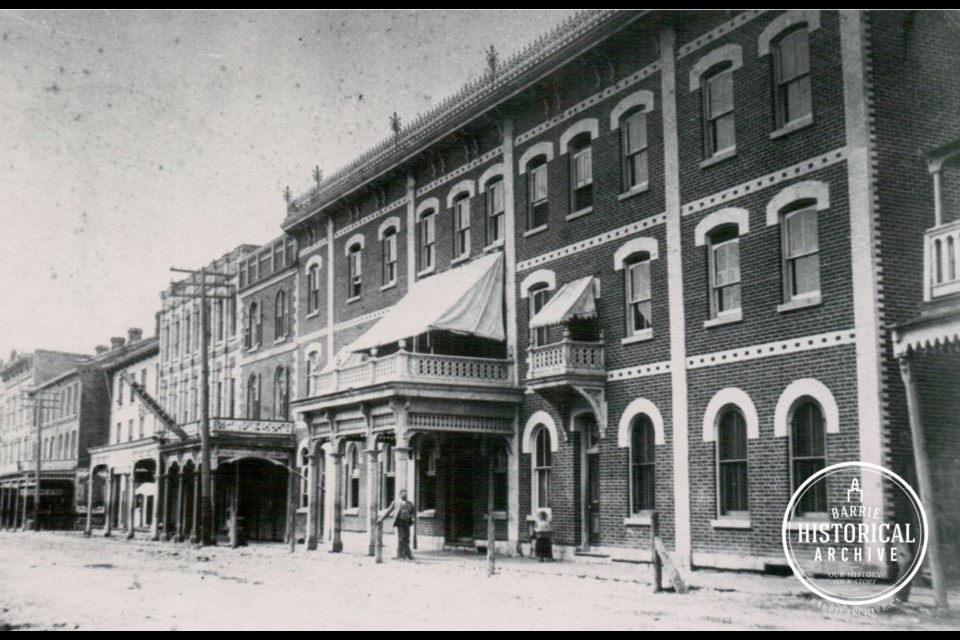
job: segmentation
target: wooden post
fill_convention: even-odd
[[[29,498],[28,487],[28,481],[24,478],[23,485],[23,490],[24,496],[22,502],[21,527],[19,528],[23,531],[27,531],[27,518]]]
[[[342,462],[343,454],[336,450],[329,454],[334,463],[334,485],[333,490],[334,498],[333,507],[334,511],[333,534],[333,538],[331,552],[337,553],[341,552],[343,547],[341,538],[342,516]],[[338,446],[335,442],[333,446]]]
[[[91,468],[88,477],[86,509],[86,515],[84,527],[84,537],[91,537],[92,533],[92,521],[93,499],[94,490],[96,485],[95,479],[96,475],[95,469]]]
[[[489,446],[487,452],[488,459],[487,498],[487,513],[488,517],[487,528],[487,577],[495,575],[495,521],[494,517],[495,495],[495,473],[494,475],[496,455],[494,451],[494,446]]]
[[[135,481],[134,477],[135,467],[135,463],[131,468],[131,472],[127,476],[127,524],[126,539],[134,539],[136,499],[135,501]]]
[[[9,501],[9,493],[5,485],[0,484],[0,529],[6,529],[8,517]]]
[[[650,516],[651,522],[651,556],[653,564],[653,581],[654,593],[658,593],[662,591],[662,561],[658,552],[656,542],[659,537],[659,515],[657,511],[653,511]]]
[[[238,528],[239,524],[238,518],[239,504],[239,461],[234,461],[235,475],[235,486],[233,494],[233,503],[231,512],[230,533],[230,544],[231,548],[237,548],[239,545],[239,532]]]
[[[909,355],[904,355],[899,358],[901,376],[906,392],[907,406],[912,438],[917,476],[921,496],[927,505],[926,511],[928,530],[928,551],[929,567],[935,595],[936,607],[945,609],[949,606],[938,533],[938,517],[934,502],[935,498],[930,470],[924,431],[920,413],[919,397],[914,379]]]
[[[372,438],[368,438],[368,448],[366,452],[368,456],[368,472],[367,476],[368,482],[368,489],[367,493],[368,501],[368,517],[367,517],[369,533],[368,548],[368,556],[373,557],[376,553],[376,546],[379,493],[379,485],[380,471],[377,464],[379,451],[375,447],[376,445]]]
[[[165,505],[163,502],[166,496],[166,489],[165,485],[166,477],[161,471],[160,461],[158,456],[155,479],[155,497],[150,536],[151,541],[158,541],[160,538],[160,523],[166,512]]]
[[[16,530],[18,517],[20,506],[20,492],[19,481],[11,486],[14,493],[14,502],[9,525],[9,530]]]
[[[190,543],[195,544],[200,543],[199,511],[200,507],[200,480],[201,474],[198,473],[199,469],[195,469],[193,475],[194,482],[192,498],[193,504],[191,523]]]
[[[109,467],[107,477],[106,494],[104,510],[105,516],[104,537],[110,537],[112,534],[113,520],[113,509],[114,477],[113,468]]]
[[[318,516],[319,508],[319,494],[318,489],[320,477],[319,461],[322,453],[316,452],[308,456],[309,467],[308,478],[308,508],[306,542],[307,550],[316,550],[318,546],[318,528],[319,520]]]
[[[183,494],[184,484],[184,477],[183,470],[181,467],[178,471],[178,490],[176,503],[175,542],[183,542],[184,526],[183,518],[184,512],[184,498]]]
[[[296,533],[296,520],[298,485],[298,481],[299,475],[295,472],[296,464],[295,457],[291,457],[288,477],[287,526],[289,541],[289,551],[293,554],[296,550],[296,544],[297,540]]]

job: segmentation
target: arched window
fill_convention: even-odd
[[[546,305],[551,296],[551,291],[547,283],[539,283],[529,289],[530,310],[529,317],[531,321]],[[549,336],[549,327],[540,327],[531,331],[531,338],[532,346],[541,346],[547,343]]]
[[[274,398],[274,419],[281,420],[288,420],[289,408],[289,391],[287,370],[283,367],[278,367],[275,373]]]
[[[646,114],[642,109],[638,108],[623,116],[620,123],[622,152],[623,156],[622,168],[623,190],[628,191],[641,188],[648,182],[647,128]]]
[[[634,419],[631,432],[630,459],[630,467],[631,513],[635,514],[656,509],[655,438],[655,429],[651,420],[646,414],[641,414]]]
[[[262,341],[262,311],[258,302],[254,301],[250,303],[249,314],[245,335],[245,345],[248,349],[258,347]]]
[[[307,396],[310,397],[314,395],[315,391],[315,377],[319,372],[319,352],[314,350],[307,354],[305,366],[306,368],[306,378]]]
[[[382,286],[387,287],[397,282],[397,231],[395,227],[390,227],[384,231],[381,241],[382,265]]]
[[[778,129],[793,123],[798,123],[812,116],[811,80],[809,58],[809,36],[806,23],[788,31],[772,44],[772,52],[774,56],[774,74],[776,121]]]
[[[740,284],[739,231],[737,225],[723,225],[713,230],[707,237],[710,287],[710,312],[712,318],[739,313],[741,308]]]
[[[505,200],[504,183],[502,177],[498,177],[489,181],[485,187],[486,197],[486,206],[487,222],[486,231],[487,235],[486,242],[490,245],[500,241],[504,238],[505,230],[504,224]]]
[[[469,193],[463,193],[456,198],[453,203],[454,225],[454,258],[464,257],[470,254],[471,246],[471,227],[470,198]]]
[[[308,305],[308,314],[317,312],[319,310],[320,296],[320,282],[319,265],[314,264],[308,269],[308,295],[307,299]]]
[[[251,374],[248,379],[247,390],[247,419],[260,419],[260,378],[258,374]]]
[[[593,199],[592,154],[591,135],[588,131],[573,137],[569,144],[570,167],[569,171],[571,192],[570,214],[581,211],[592,206]]]
[[[393,445],[384,442],[380,453],[381,467],[383,474],[381,484],[382,491],[381,498],[381,505],[388,506],[393,500],[396,494],[396,479],[394,453]]]
[[[302,448],[300,452],[299,463],[301,477],[300,488],[300,508],[309,508],[309,488],[311,479],[310,474],[309,452],[307,448]]]
[[[816,204],[812,201],[804,201],[785,211],[782,222],[785,296],[787,302],[817,295],[820,291],[819,260],[818,215]]]
[[[418,449],[418,509],[424,512],[436,509],[437,483],[437,465],[439,453],[436,441],[433,437],[422,437],[419,442]]]
[[[701,88],[703,107],[704,159],[709,159],[722,153],[734,151],[736,146],[735,135],[734,110],[733,64],[726,63],[714,66],[701,77]]]
[[[794,406],[791,419],[790,440],[792,488],[794,492],[807,478],[826,467],[825,440],[825,423],[823,413],[819,405],[807,396],[799,400]],[[828,513],[826,483],[817,483],[806,491],[800,499],[797,506],[797,513]]]
[[[348,251],[348,299],[353,299],[357,298],[361,295],[362,287],[362,246],[358,243],[351,246]]]
[[[719,507],[719,516],[745,516],[749,514],[748,483],[747,438],[746,421],[741,411],[732,405],[728,405],[719,414],[717,426],[717,452]]]
[[[533,484],[532,503],[535,511],[541,509],[550,507],[550,478],[552,466],[550,433],[545,426],[540,426],[534,436],[533,469]]]
[[[627,324],[626,333],[627,337],[644,335],[652,329],[651,256],[646,252],[640,252],[632,255],[624,260],[626,312]]]
[[[279,339],[284,337],[288,334],[289,314],[289,308],[287,302],[286,291],[281,289],[276,296],[275,319],[275,339]]]
[[[426,271],[434,269],[435,265],[436,252],[435,229],[435,210],[429,209],[421,214],[418,227],[419,247],[419,271]]]
[[[538,229],[547,225],[549,217],[548,198],[548,159],[546,155],[540,155],[530,160],[527,169],[527,186],[528,230]]]
[[[359,503],[360,464],[359,451],[359,447],[351,442],[347,456],[347,466],[346,471],[348,480],[347,486],[346,509],[359,509]]]

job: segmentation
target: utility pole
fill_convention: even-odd
[[[222,280],[232,278],[228,273],[209,271],[205,268],[195,270],[171,268],[171,271],[191,274],[193,277],[199,276],[199,293],[195,293],[192,289],[188,292],[171,291],[173,296],[200,300],[200,325],[197,329],[200,333],[201,367],[201,416],[200,423],[201,463],[201,485],[200,542],[201,546],[209,546],[215,543],[213,535],[213,507],[209,413],[209,362],[207,328],[208,322],[208,312],[207,305],[208,299],[231,299],[232,295],[221,293],[207,293],[208,286],[221,290],[232,291],[234,286]],[[193,287],[198,286],[196,282],[183,281],[178,283],[173,283],[174,287],[181,286]],[[208,283],[207,277],[222,279],[218,282]]]
[[[40,532],[40,502],[41,494],[42,448],[43,408],[55,408],[59,404],[57,400],[51,397],[45,398],[38,390],[28,394],[28,398],[32,400],[33,408],[33,419],[36,432],[35,463],[35,477],[33,519],[33,531]]]

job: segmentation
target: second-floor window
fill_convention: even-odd
[[[546,284],[542,284],[530,289],[529,293],[530,307],[530,317],[531,321],[536,315],[546,305],[550,298],[550,291]],[[533,330],[531,334],[531,339],[533,346],[540,346],[546,344],[548,339],[548,327],[541,327]]]
[[[504,214],[505,210],[504,189],[504,184],[502,179],[496,179],[487,184],[486,191],[487,233],[487,244],[492,244],[504,239]]]
[[[260,345],[262,341],[262,333],[261,310],[260,305],[256,302],[251,302],[249,309],[249,315],[245,333],[245,346],[249,349]]]
[[[252,374],[248,379],[247,388],[247,419],[260,419],[260,377],[256,374]]]
[[[708,239],[711,318],[739,311],[741,307],[741,285],[738,228],[734,225],[726,225],[714,231]]]
[[[275,374],[274,406],[274,418],[278,420],[287,420],[289,411],[289,391],[287,371],[284,367],[278,367]]]
[[[435,265],[435,213],[432,209],[421,215],[419,226],[419,245],[420,251],[419,255],[420,261],[418,270],[423,271],[433,269]]]
[[[360,296],[362,289],[362,248],[360,244],[355,244],[349,250],[348,257],[348,298],[352,299]]]
[[[638,188],[647,183],[648,177],[647,137],[646,114],[638,110],[624,117],[620,128],[621,130],[623,155],[623,190],[628,191]]]
[[[382,253],[382,285],[387,286],[396,282],[397,278],[397,232],[395,228],[390,228],[385,231],[381,241]]]
[[[470,198],[468,194],[463,194],[454,201],[454,205],[455,259],[470,254],[471,240]]]
[[[593,200],[592,153],[590,133],[584,133],[579,135],[571,141],[569,150],[570,160],[571,208],[571,212],[577,212],[592,206]]]
[[[818,225],[816,208],[812,206],[804,206],[797,210],[790,211],[783,216],[782,224],[783,230],[785,292],[787,301],[817,295],[820,290]]]
[[[787,33],[772,47],[774,56],[774,71],[776,114],[778,128],[812,115],[811,83],[809,57],[808,30],[803,26]]]
[[[652,320],[651,283],[649,254],[638,254],[627,261],[625,265],[626,283],[627,317],[627,336],[638,335],[652,328]]]
[[[539,156],[531,161],[527,171],[528,195],[528,229],[535,229],[547,225],[548,221],[548,168],[546,156]]]
[[[733,79],[733,70],[729,64],[713,69],[703,77],[702,86],[704,121],[704,157],[708,159],[723,152],[731,152],[736,148],[735,137]]]

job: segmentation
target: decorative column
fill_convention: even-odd
[[[198,467],[194,474],[193,501],[192,510],[193,508],[191,527],[190,542],[194,544],[199,543],[199,525],[198,527],[200,499],[199,501],[200,491],[200,481],[201,475]]]
[[[334,481],[332,489],[333,493],[333,506],[334,510],[333,525],[333,538],[331,552],[337,553],[341,552],[343,547],[341,538],[342,516],[342,463],[343,453],[339,452],[339,442],[333,443],[334,451],[329,454],[333,460],[334,472]]]
[[[157,461],[155,483],[155,492],[150,531],[150,539],[153,541],[159,541],[159,525],[160,519],[165,510],[162,507],[162,500],[165,496],[164,486],[165,476],[161,471],[161,461],[158,454]]]
[[[176,505],[175,542],[183,542],[184,538],[183,516],[184,514],[184,498],[183,494],[184,484],[184,475],[182,469],[178,469],[178,488]]]
[[[368,510],[367,525],[369,542],[368,547],[368,556],[374,557],[376,548],[376,537],[378,510],[379,482],[379,469],[377,464],[379,451],[375,448],[376,444],[372,438],[368,438],[368,448],[366,452],[368,457],[367,472],[367,498]]]
[[[307,550],[313,551],[317,549],[318,544],[319,504],[319,495],[318,488],[320,476],[320,467],[319,462],[322,452],[316,451],[308,456],[309,471],[308,472],[308,505],[307,528],[306,536],[307,538]]]
[[[108,470],[106,489],[107,487],[104,512],[105,514],[104,537],[109,537],[112,535],[113,519],[113,512],[114,474],[113,469],[111,466]]]
[[[21,526],[22,531],[27,531],[27,518],[29,498],[30,497],[27,491],[28,487],[28,482],[25,478],[23,481],[23,489],[24,497],[22,501]]]
[[[16,483],[11,485],[12,490],[14,493],[13,507],[8,528],[11,530],[16,530],[17,526],[17,521],[20,505],[19,506],[20,500],[19,501],[20,494],[19,481]]]
[[[131,472],[126,476],[127,494],[127,526],[126,539],[133,539],[135,535],[134,531],[135,527],[135,512],[136,508],[135,491],[135,478],[134,474],[135,468],[135,463],[131,468]]]
[[[96,475],[95,469],[91,468],[88,476],[86,510],[86,514],[84,528],[84,537],[91,537],[92,533],[92,521],[93,499],[94,490],[96,485],[95,479]]]
[[[5,529],[7,524],[9,504],[8,506],[9,497],[7,488],[0,484],[0,529]]]

